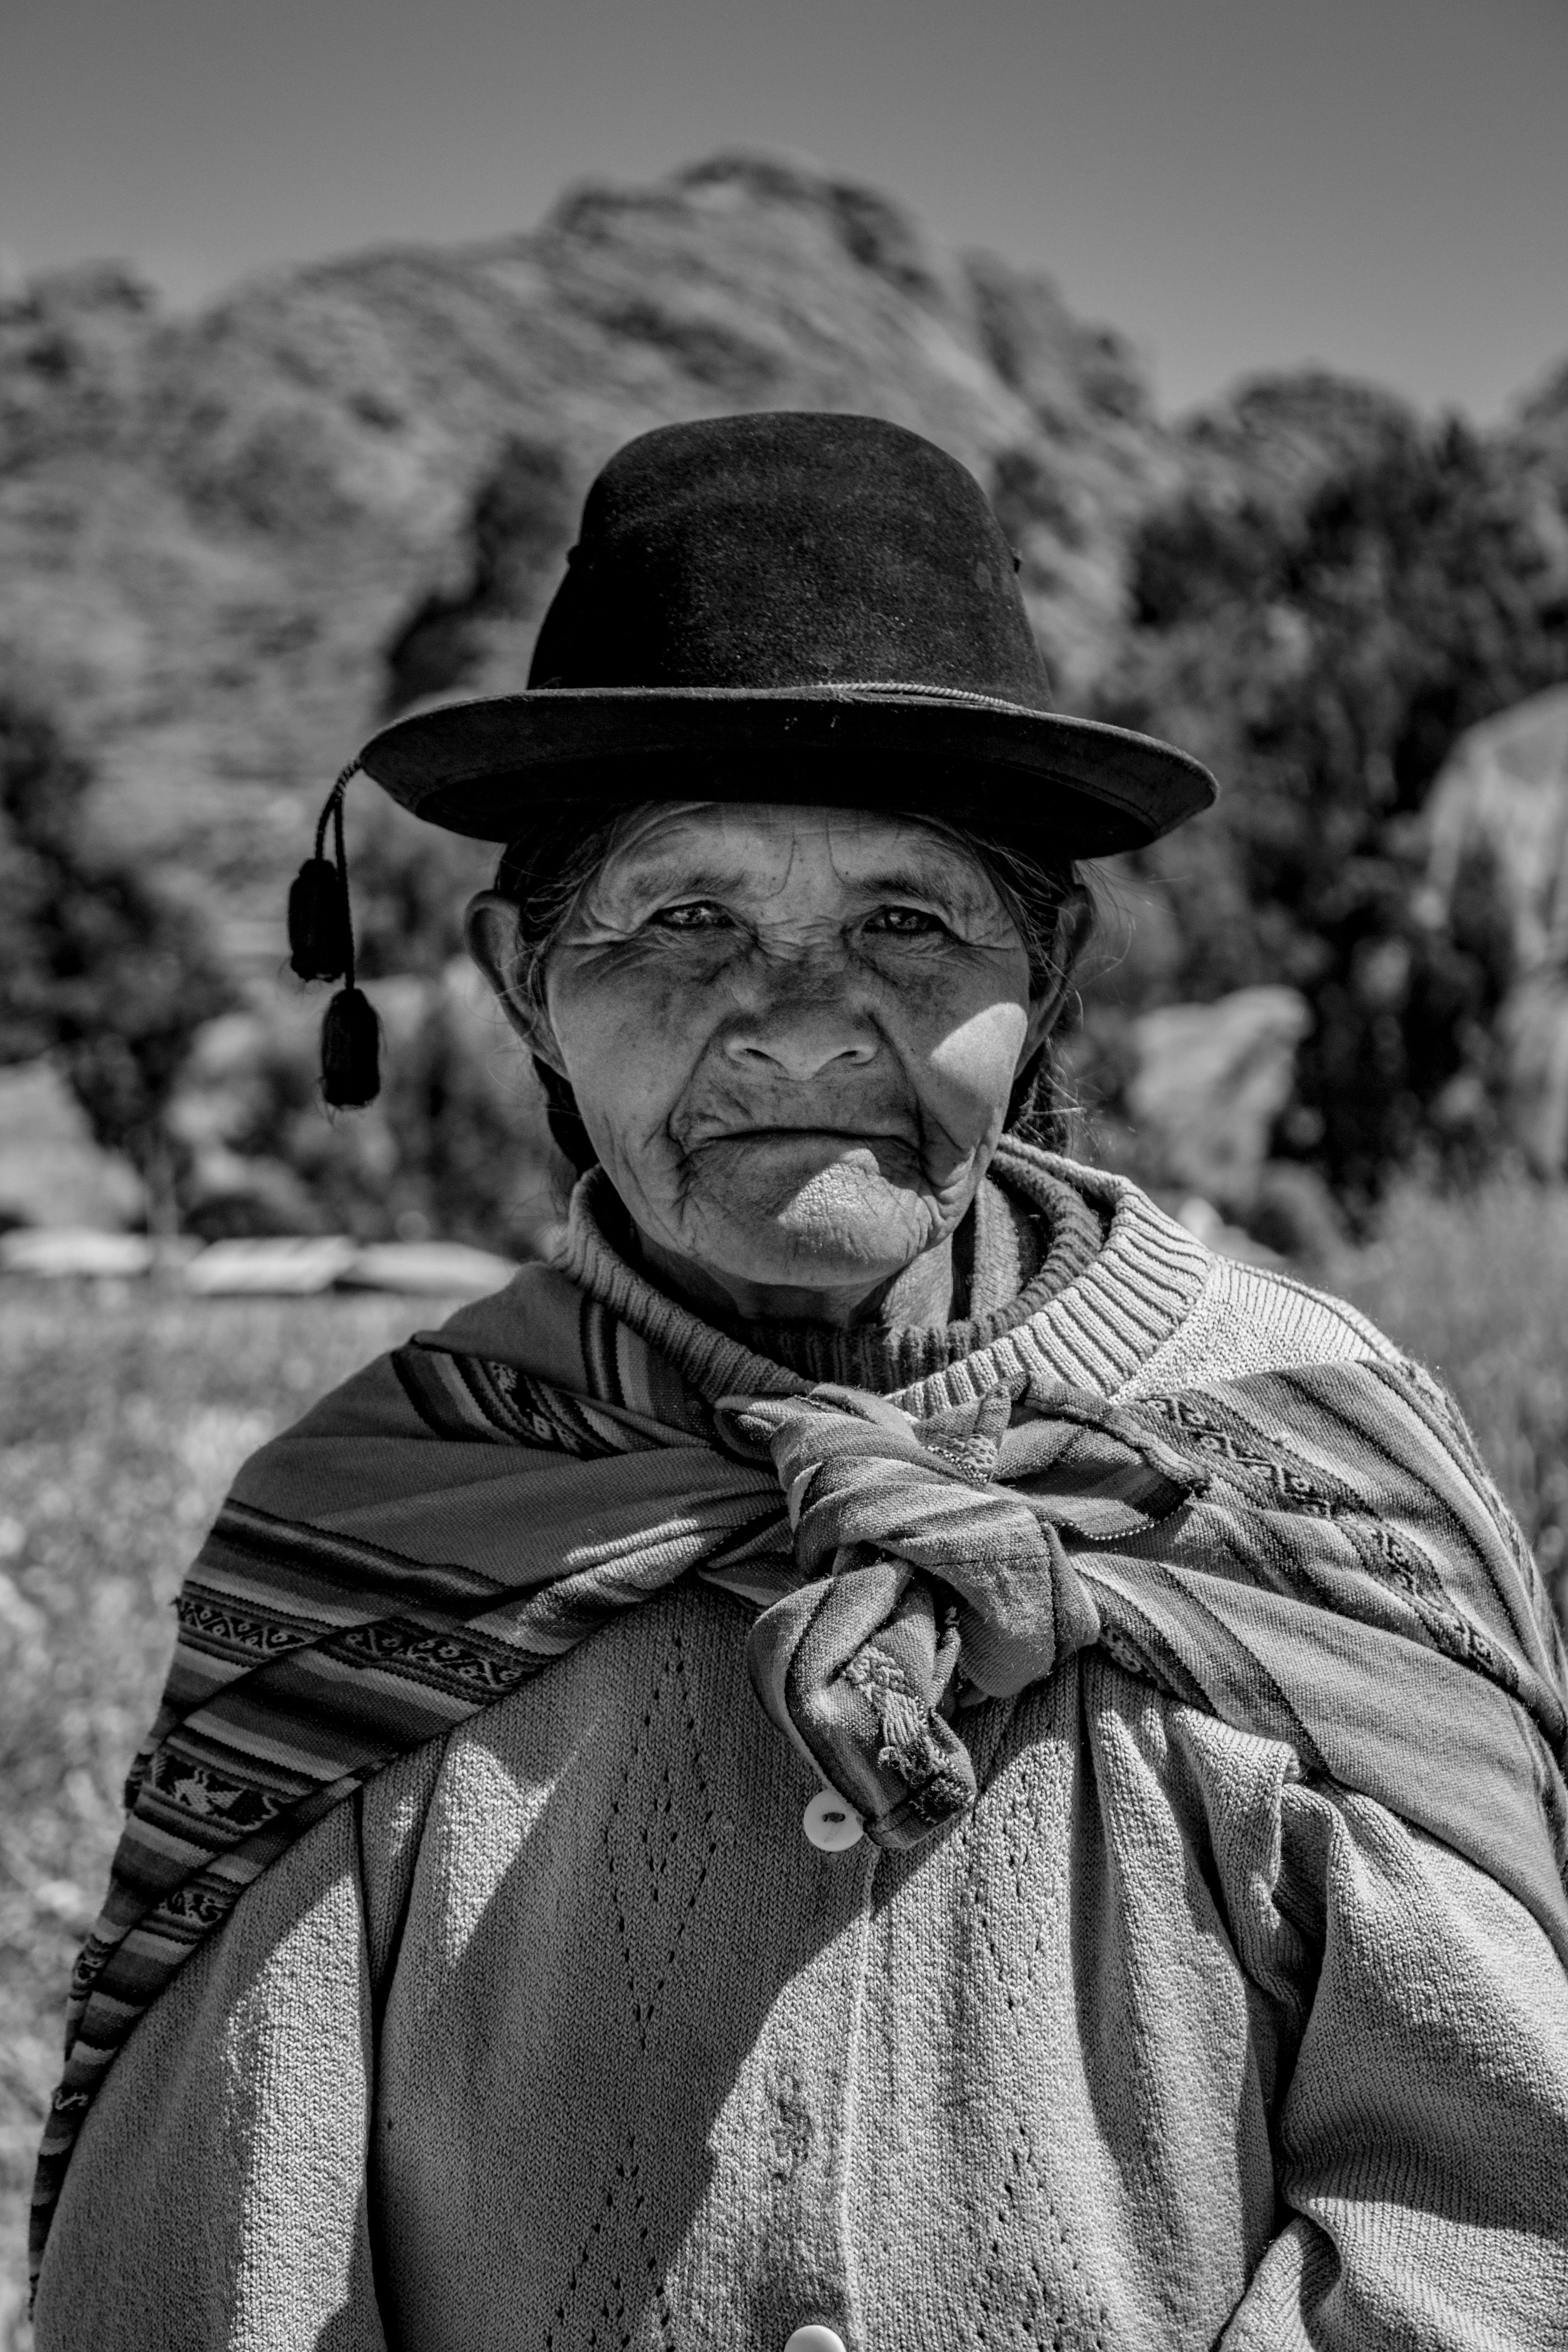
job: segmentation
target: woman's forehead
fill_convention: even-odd
[[[912,817],[842,806],[694,802],[649,805],[631,817],[605,859],[605,879],[624,883],[729,875],[773,887],[787,874],[817,872],[857,885],[903,876],[990,896],[992,887],[982,860],[952,836]]]

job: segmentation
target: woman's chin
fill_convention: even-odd
[[[942,1235],[937,1206],[914,1187],[889,1180],[868,1148],[858,1148],[823,1165],[790,1169],[777,1165],[731,1171],[731,1181],[703,1206],[704,1248],[714,1263],[761,1284],[839,1285],[879,1282],[899,1273]]]

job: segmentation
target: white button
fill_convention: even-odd
[[[814,1847],[827,1853],[849,1850],[861,1840],[864,1825],[858,1812],[833,1791],[822,1790],[810,1801],[804,1813],[804,1832]],[[801,2329],[789,2341],[784,2352],[832,2352],[836,2346],[842,2352],[840,2341],[830,2329]]]
[[[787,2340],[784,2352],[847,2352],[843,2338],[832,2328],[820,2323],[810,2323],[795,2330]]]

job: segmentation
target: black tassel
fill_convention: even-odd
[[[328,1003],[321,1034],[321,1089],[323,1099],[331,1108],[359,1108],[375,1099],[380,1088],[379,1058],[380,1024],[372,1003],[355,985],[341,988]]]
[[[303,981],[336,981],[348,971],[353,954],[345,877],[341,868],[318,854],[305,862],[290,887],[288,907],[288,929],[290,969]]]
[[[323,1101],[332,1108],[362,1108],[375,1099],[380,1090],[380,1023],[373,1006],[355,984],[355,958],[344,835],[343,803],[346,787],[360,765],[356,759],[338,776],[318,822],[313,856],[303,864],[289,891],[288,916],[291,968],[303,982],[342,979],[344,982],[329,1003],[321,1031],[321,1084]],[[332,834],[333,860],[325,856],[329,828]]]

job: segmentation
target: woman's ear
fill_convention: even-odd
[[[1023,1067],[1042,1050],[1060,1018],[1066,1004],[1068,982],[1066,976],[1058,976],[1045,992],[1032,995],[1025,1041],[1019,1058],[1019,1067]]]
[[[520,961],[518,911],[512,901],[492,889],[478,893],[467,907],[464,921],[465,937],[469,954],[490,985],[510,1024],[531,1052],[564,1076],[564,1068],[548,1023],[531,996],[519,987],[517,978]]]
[[[1032,996],[1025,1039],[1019,1056],[1019,1069],[1025,1067],[1043,1048],[1060,1017],[1066,999],[1066,983],[1058,980],[1047,994]]]

